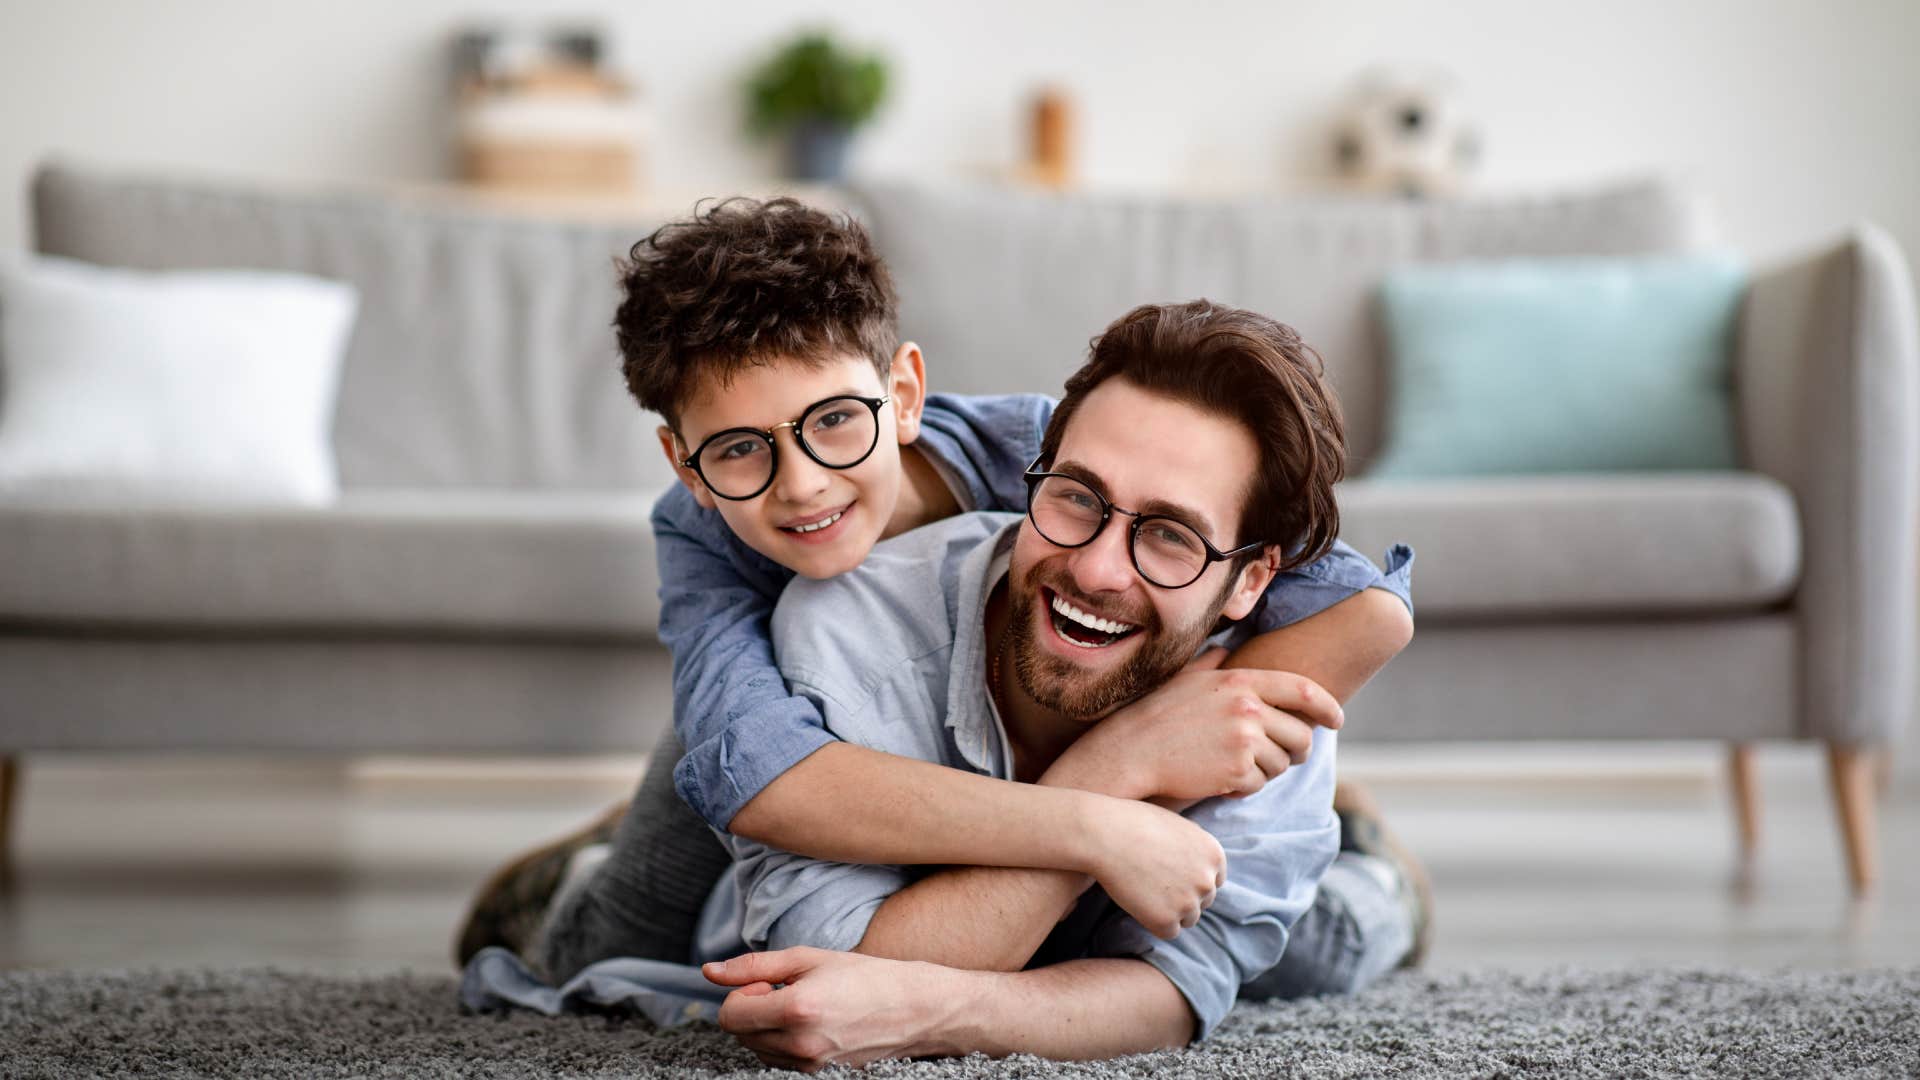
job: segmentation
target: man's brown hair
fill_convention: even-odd
[[[1042,441],[1043,462],[1054,460],[1069,422],[1090,390],[1116,376],[1138,387],[1242,422],[1260,447],[1257,463],[1221,462],[1222,469],[1252,466],[1237,538],[1208,538],[1225,550],[1258,540],[1283,547],[1282,572],[1317,560],[1330,550],[1339,533],[1339,517],[1332,486],[1344,477],[1346,465],[1344,418],[1325,379],[1323,359],[1292,328],[1265,316],[1202,299],[1178,304],[1143,305],[1122,316],[1092,341],[1089,361],[1070,377]],[[1235,562],[1236,569],[1255,556],[1247,556]]]
[[[897,306],[892,282],[865,229],[851,219],[817,210],[788,197],[764,202],[735,197],[700,209],[689,219],[668,224],[635,244],[620,268],[625,295],[614,321],[626,386],[642,407],[662,414],[672,426],[700,380],[715,376],[724,382],[743,369],[778,358],[817,364],[848,354],[865,356],[885,379],[897,341]]]

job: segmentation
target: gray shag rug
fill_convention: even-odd
[[[1357,997],[1241,1005],[1208,1041],[1194,1048],[1093,1063],[1056,1063],[1030,1057],[882,1063],[865,1071],[875,1077],[1083,1076],[1109,1078],[1434,1076],[1749,1077],[1920,1076],[1920,969],[1828,973],[1608,972],[1401,974]],[[0,1074],[15,1077],[179,1074],[206,1077],[471,1076],[710,1077],[765,1074],[753,1057],[711,1024],[658,1030],[645,1020],[612,1016],[464,1015],[456,1003],[454,977],[407,975],[355,979],[254,970],[218,972],[0,973]]]

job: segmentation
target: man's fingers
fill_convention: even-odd
[[[817,1034],[804,1030],[806,1022],[793,1015],[793,989],[775,989],[764,983],[756,983],[730,993],[722,1004],[719,1015],[719,1025],[751,1050],[765,1063],[779,1067],[811,1072],[821,1067],[821,1040]]]
[[[782,950],[742,954],[723,962],[704,964],[702,974],[711,981],[721,985],[740,986],[755,982],[778,984],[788,982],[813,966],[816,960],[812,950],[802,947]]]
[[[801,1052],[801,1038],[790,1032],[776,1031],[755,1034],[741,1038],[741,1042],[751,1050],[765,1063],[776,1067],[811,1073],[821,1068],[821,1063]]]
[[[765,1036],[748,1036],[740,1040],[762,1063],[771,1067],[803,1072],[815,1071],[816,1066],[802,1059],[782,1052],[761,1042]]]
[[[786,1026],[784,995],[768,986],[763,990],[755,989],[766,984],[756,984],[728,994],[719,1011],[718,1022],[723,1029],[737,1036],[742,1036],[754,1033],[783,1030]]]

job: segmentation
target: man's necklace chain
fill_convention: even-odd
[[[1004,715],[1005,711],[1001,701],[1001,686],[1000,679],[1002,668],[1002,659],[1007,647],[1009,634],[1003,631],[999,643],[993,650],[989,659],[988,671],[989,695],[996,709]]]

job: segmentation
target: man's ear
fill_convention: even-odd
[[[1277,574],[1281,552],[1278,545],[1270,545],[1263,550],[1260,556],[1252,561],[1240,571],[1240,576],[1220,614],[1231,621],[1244,618],[1252,609]]]
[[[888,393],[895,412],[897,440],[901,445],[908,445],[917,440],[926,396],[926,382],[924,358],[917,343],[909,341],[901,344],[893,356],[889,378]]]
[[[700,478],[693,470],[680,464],[683,455],[678,436],[669,426],[660,425],[656,432],[663,452],[680,480],[689,490],[700,506],[707,509],[715,509],[715,499]]]

